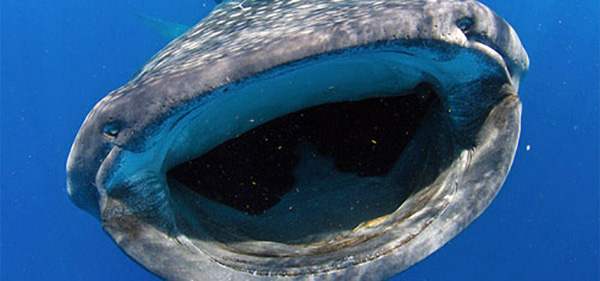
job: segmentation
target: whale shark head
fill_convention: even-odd
[[[479,2],[466,0],[286,1],[245,0],[221,3],[210,15],[154,56],[129,83],[114,91],[98,103],[85,119],[72,147],[67,166],[69,196],[77,206],[100,219],[104,229],[126,253],[150,271],[169,280],[384,280],[420,261],[454,237],[484,211],[500,189],[511,167],[519,136],[521,107],[517,91],[530,62],[514,30],[501,18]]]

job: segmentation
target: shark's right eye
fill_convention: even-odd
[[[117,123],[119,122],[112,122],[105,124],[102,130],[105,135],[113,138],[117,136],[120,130],[120,125]]]
[[[461,31],[466,32],[474,25],[474,22],[472,18],[468,17],[463,17],[456,21],[456,24],[459,29],[461,29]]]

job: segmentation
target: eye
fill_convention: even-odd
[[[474,20],[472,18],[468,17],[464,17],[456,21],[456,26],[464,32],[467,32],[473,25],[474,24]]]
[[[103,127],[103,133],[108,136],[113,138],[117,136],[121,128],[120,124],[119,124],[116,122],[110,122]]]

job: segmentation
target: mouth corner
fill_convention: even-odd
[[[81,172],[76,170],[69,166],[67,169],[67,193],[70,200],[77,207],[85,211],[93,216],[97,219],[101,218],[100,211],[98,205],[98,195],[95,186],[92,184],[88,184],[86,180],[87,178]]]

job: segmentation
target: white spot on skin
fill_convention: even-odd
[[[243,7],[243,5],[245,2],[246,1],[242,1],[238,6],[242,11],[245,11],[250,10],[250,7]]]

